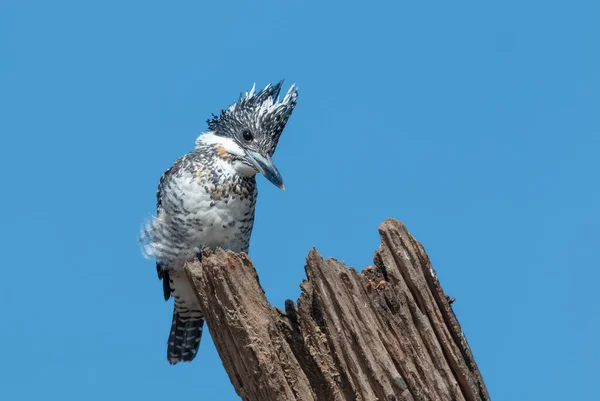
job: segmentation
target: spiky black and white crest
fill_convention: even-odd
[[[213,114],[213,118],[207,121],[209,129],[219,135],[230,137],[234,137],[239,130],[250,129],[259,134],[256,138],[263,141],[263,146],[269,150],[269,154],[273,155],[280,136],[297,102],[298,92],[296,86],[292,85],[282,100],[278,100],[283,80],[274,85],[270,83],[261,91],[255,92],[255,84],[250,91],[240,95],[239,100],[224,110],[217,116]]]

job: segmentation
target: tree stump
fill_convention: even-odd
[[[373,401],[428,400],[469,401],[490,400],[486,388],[461,328],[423,248],[398,220],[389,219],[380,225],[381,245],[374,258],[374,264],[359,273],[334,259],[325,260],[314,248],[308,255],[305,267],[307,278],[301,285],[302,292],[296,304],[288,300],[284,311],[272,307],[265,297],[255,269],[247,255],[217,250],[204,252],[203,261],[187,264],[186,269],[194,286],[217,350],[239,396],[245,401],[340,400]]]

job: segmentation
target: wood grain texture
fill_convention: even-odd
[[[255,269],[247,255],[217,250],[204,252],[203,261],[188,264],[186,268],[195,288],[220,357],[239,396],[246,401],[331,400],[353,400],[360,401],[441,400],[472,401],[489,400],[488,393],[464,335],[423,248],[398,220],[389,219],[380,225],[381,245],[374,258],[374,264],[360,273],[333,259],[324,259],[314,248],[308,255],[305,267],[307,279],[300,284],[302,291],[297,303],[287,300],[285,312],[272,307],[265,298]]]

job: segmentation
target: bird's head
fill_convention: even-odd
[[[213,118],[207,120],[209,132],[213,137],[210,141],[215,144],[224,158],[229,159],[237,172],[243,175],[253,175],[259,172],[280,189],[285,189],[282,178],[271,158],[274,153],[281,134],[296,104],[298,94],[296,86],[292,85],[282,100],[278,99],[281,90],[282,80],[274,85],[269,84],[262,90],[256,93],[254,85],[250,91],[240,95],[239,100],[224,110],[217,116],[213,114]],[[196,146],[200,146],[208,140],[201,135],[196,141]]]

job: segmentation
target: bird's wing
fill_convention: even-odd
[[[157,199],[157,216],[161,213],[162,209],[162,200],[166,189],[166,185],[168,181],[173,175],[183,164],[184,156],[176,160],[174,164],[167,170],[163,174],[160,179],[156,195]],[[171,289],[169,281],[169,272],[164,268],[157,262],[156,266],[158,278],[163,281],[163,293],[165,300],[169,299],[171,295]]]
[[[160,178],[159,184],[158,186],[156,195],[157,199],[157,214],[162,210],[162,199],[164,194],[165,188],[167,182],[173,175],[177,170],[181,168],[185,158],[185,156],[182,156],[174,162],[172,166],[167,170],[163,174]]]

